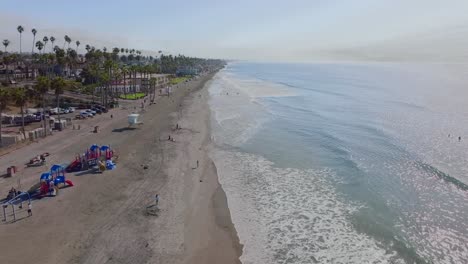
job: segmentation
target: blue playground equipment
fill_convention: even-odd
[[[44,172],[46,173],[42,173],[40,177],[40,181],[43,182],[43,181],[47,181],[47,182],[52,180],[52,175],[48,172]]]
[[[69,180],[66,179],[65,174],[65,167],[61,165],[53,165],[50,170],[50,172],[42,173],[40,180],[41,185],[40,186],[40,191],[42,195],[56,195],[59,186],[67,186],[65,185],[73,186],[73,183]]]
[[[93,144],[90,148],[91,151],[94,152],[97,150],[101,149],[100,148],[97,144]]]
[[[54,183],[56,186],[61,183],[65,184],[65,167],[61,165],[53,165],[51,168],[50,173],[54,182]]]

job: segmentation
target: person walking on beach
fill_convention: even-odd
[[[29,201],[28,208],[27,212],[29,217],[33,216],[32,215],[32,203],[30,202]]]
[[[460,137],[459,135],[458,140],[461,141],[461,136]]]
[[[199,165],[199,160],[197,160],[196,163],[197,164],[196,166],[198,169]]]
[[[155,197],[155,203],[157,207],[159,203],[159,194],[156,194]]]

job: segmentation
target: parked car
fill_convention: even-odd
[[[103,113],[107,113],[108,111],[106,107],[99,105],[95,105],[94,108],[96,108],[100,109]]]
[[[59,109],[57,108],[51,108],[49,111],[50,115],[57,115],[59,113]]]
[[[92,108],[90,109],[94,111],[98,114],[102,114],[102,110],[99,108],[94,107],[96,108]]]
[[[92,115],[92,114],[86,111],[81,111],[80,114],[81,116],[86,118],[87,117],[91,117]]]
[[[90,109],[86,109],[85,111],[89,113],[89,114],[94,116],[95,114],[96,116],[96,111],[94,111]]]
[[[73,107],[68,107],[67,109],[69,113],[74,113],[75,112],[75,108]]]

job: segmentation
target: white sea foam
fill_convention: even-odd
[[[267,85],[258,83],[256,86],[251,86],[246,89],[242,82],[232,78],[223,72],[220,72],[214,79],[210,88],[210,94],[211,98],[210,103],[215,122],[213,125],[215,127],[213,135],[215,139],[222,135],[224,144],[238,146],[242,144],[258,131],[264,123],[268,121],[271,117],[264,106],[256,101],[255,97],[252,97],[252,92],[246,93],[247,90],[261,90],[254,93],[258,95],[263,94],[264,96],[273,95],[279,96],[280,92],[278,92],[273,88],[269,89]]]
[[[276,263],[388,263],[394,256],[378,246],[376,242],[366,235],[356,232],[349,221],[349,215],[359,207],[347,204],[337,194],[330,182],[333,178],[333,174],[329,171],[302,170],[287,168],[277,168],[268,160],[256,155],[232,151],[220,150],[215,147],[211,152],[211,156],[217,167],[221,183],[227,195],[233,221],[241,241],[244,245],[244,252],[241,260],[243,264]]]

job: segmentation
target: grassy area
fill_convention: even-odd
[[[183,82],[189,79],[191,77],[178,77],[174,78],[170,80],[170,84],[173,85]]]
[[[143,98],[145,95],[145,93],[136,93],[134,94],[120,95],[120,98],[123,99],[133,100]]]

